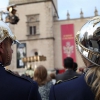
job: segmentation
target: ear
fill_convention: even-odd
[[[0,43],[0,53],[4,53],[4,43],[2,43],[4,42]]]

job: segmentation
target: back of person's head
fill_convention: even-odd
[[[73,68],[73,58],[69,57],[68,57],[64,59],[64,68]]]
[[[91,88],[95,95],[95,100],[100,100],[100,16],[96,16],[85,23],[77,34],[76,37],[76,42],[77,48],[81,55],[86,66],[87,68],[88,66],[88,68],[85,74],[85,78],[86,82]]]
[[[76,71],[78,67],[78,65],[75,61],[73,64],[73,70]]]
[[[47,75],[47,69],[42,65],[38,66],[34,71],[34,79],[38,84],[39,85],[44,85],[47,81],[47,77],[48,73]]]
[[[50,77],[51,79],[55,79],[55,73],[50,73]]]

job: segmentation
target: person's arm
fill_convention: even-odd
[[[49,99],[50,100],[56,100],[54,90],[54,86],[52,86],[50,90]]]
[[[38,91],[38,87],[37,83],[34,82],[32,85],[29,95],[29,96],[28,100],[42,100],[40,95]]]

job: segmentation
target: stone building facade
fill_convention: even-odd
[[[84,18],[83,15],[81,19],[81,17],[76,19],[70,19],[69,16],[68,12],[67,15],[68,18],[65,20],[58,20],[58,13],[57,4],[57,0],[9,0],[9,4],[17,4],[17,15],[19,16],[20,20],[17,25],[11,25],[10,23],[10,26],[13,32],[16,36],[19,41],[26,44],[26,55],[27,57],[32,56],[34,56],[34,52],[38,52],[39,55],[43,55],[46,56],[47,60],[45,61],[31,63],[34,65],[36,64],[37,66],[41,64],[45,66],[48,70],[59,69],[63,69],[62,62],[62,56],[61,33],[61,25],[68,24],[74,24],[74,35],[79,31],[82,25],[90,19],[88,18]],[[25,70],[25,68],[17,68],[17,47],[15,46],[12,48],[14,49],[13,58],[11,65],[8,68],[14,71],[18,71],[21,72]],[[76,49],[75,51],[76,53],[76,60],[79,66],[79,67],[83,67],[84,65],[80,56]]]

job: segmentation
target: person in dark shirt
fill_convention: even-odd
[[[38,90],[38,86],[36,82],[29,80],[25,78],[23,78],[13,72],[9,70],[6,70],[5,67],[10,65],[12,59],[12,55],[13,51],[11,47],[13,43],[14,44],[19,43],[15,36],[14,35],[11,31],[9,27],[4,22],[0,21],[0,100],[41,100],[40,94],[39,94]]]
[[[92,39],[93,40],[92,43],[93,45],[97,45],[97,41],[100,40],[100,16],[97,16],[91,19],[82,26],[81,30],[78,32],[75,39],[76,39],[76,44],[77,48],[81,55],[84,63],[85,63],[87,69],[86,69],[85,73],[80,76],[81,77],[71,79],[64,82],[62,82],[53,86],[52,87],[50,93],[49,100],[100,100],[100,51],[98,46],[93,46],[91,50],[90,46],[91,48],[91,44],[87,44],[89,45],[87,46],[86,42],[83,43],[84,40],[87,41]],[[87,35],[84,34],[87,33]]]
[[[73,58],[69,57],[68,57],[64,59],[64,67],[66,71],[65,72],[61,74],[57,74],[56,77],[56,81],[62,80],[63,81],[70,79],[74,77],[77,77],[81,75],[79,74],[73,70],[74,64]]]

